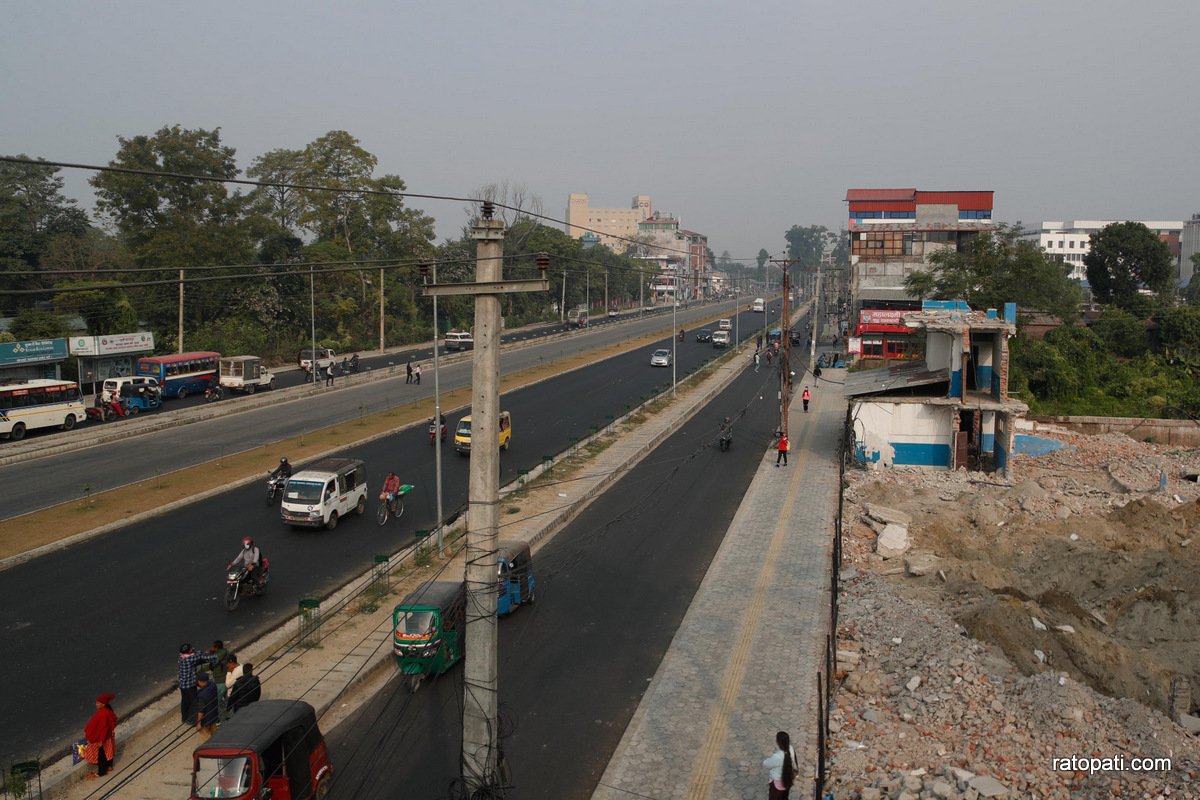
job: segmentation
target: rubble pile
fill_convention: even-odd
[[[844,581],[838,643],[841,684],[831,716],[832,786],[835,798],[1120,797],[1200,797],[1200,751],[1196,699],[1200,699],[1200,539],[1200,486],[1190,477],[1200,471],[1200,451],[1174,451],[1116,435],[1090,437],[1067,432],[1060,437],[1069,447],[1037,458],[1018,457],[1011,482],[993,474],[898,469],[847,473],[843,523]],[[1052,761],[1073,756],[1092,758],[1171,758],[1171,770],[1135,771],[1116,762],[1090,774]]]

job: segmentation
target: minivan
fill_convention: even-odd
[[[712,344],[714,348],[723,348],[728,347],[730,340],[730,333],[726,330],[719,330],[714,332],[712,338]]]
[[[367,501],[367,480],[364,461],[348,458],[325,458],[292,475],[285,484],[281,508],[282,521],[294,527],[324,527],[331,531],[337,526],[339,519],[353,512],[359,515],[365,513]]]
[[[464,331],[450,331],[445,334],[444,348],[447,352],[454,351],[467,351],[473,349],[473,336],[470,332]]]
[[[728,331],[732,330],[732,323],[730,319],[719,319],[718,322],[718,330],[724,331]]]

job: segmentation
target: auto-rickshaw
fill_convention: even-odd
[[[312,706],[300,700],[262,700],[239,709],[230,720],[221,725],[212,737],[194,750],[191,798],[242,798],[256,800],[268,797],[272,800],[324,800],[330,789],[332,770],[327,749]]]
[[[393,614],[393,650],[399,669],[407,676],[410,690],[416,692],[425,676],[436,676],[450,669],[463,655],[465,616],[465,583],[460,581],[434,581],[423,585],[409,595],[395,607]]]
[[[535,579],[531,564],[529,543],[517,541],[500,541],[497,546],[498,588],[497,615],[502,616],[509,614],[519,606],[526,603],[532,604],[535,600]]]

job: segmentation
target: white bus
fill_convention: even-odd
[[[762,298],[756,298],[752,304],[752,312],[765,313],[765,300]]]
[[[23,439],[27,430],[46,427],[59,427],[68,431],[87,416],[78,386],[72,382],[46,379],[32,379],[0,384],[0,434],[12,440]]]

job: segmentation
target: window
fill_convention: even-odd
[[[1072,239],[1069,243],[1069,248],[1072,249],[1075,247],[1075,241],[1073,240]]]

